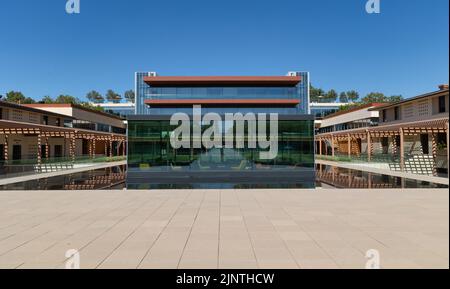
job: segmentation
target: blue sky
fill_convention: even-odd
[[[324,89],[334,88],[339,91],[354,89],[364,95],[372,91],[379,91],[389,95],[398,94],[408,97],[438,89],[437,84],[448,83],[449,73],[449,59],[448,0],[381,0],[381,14],[366,14],[365,9],[366,0],[190,0],[81,0],[81,15],[68,15],[65,11],[66,0],[1,0],[0,5],[0,94],[13,90],[20,90],[27,96],[38,98],[47,95],[69,94],[81,98],[92,89],[103,92],[111,88],[121,93],[134,87],[134,71],[156,71],[161,75],[282,75],[291,70],[310,71],[313,84]]]

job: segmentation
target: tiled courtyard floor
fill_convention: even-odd
[[[447,190],[264,190],[236,191],[230,190],[200,191],[52,191],[0,192],[0,268],[65,268],[65,252],[70,249],[79,250],[81,258],[81,268],[364,268],[367,261],[366,252],[371,249],[379,250],[382,268],[449,268],[449,194]]]

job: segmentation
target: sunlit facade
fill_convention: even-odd
[[[127,187],[133,189],[172,188],[310,188],[315,185],[314,160],[314,116],[309,115],[308,73],[293,73],[288,76],[274,77],[159,77],[154,74],[136,73],[136,115],[128,116],[128,138],[129,146]],[[191,133],[190,138],[192,146],[174,149],[170,140],[171,133],[178,127],[170,124],[171,115],[182,112],[192,117],[194,106],[201,106],[202,116],[213,112],[224,118],[220,131],[224,139],[227,134],[236,132],[236,121],[225,122],[225,115],[240,113],[244,115],[250,113],[267,115],[278,114],[277,155],[270,159],[261,158],[261,153],[268,149],[249,145],[247,129],[243,148],[236,145],[230,148],[224,146],[207,149],[204,145],[195,149],[193,131],[195,126],[200,127],[203,134],[212,125],[190,118]],[[253,125],[250,121],[246,121],[246,128]],[[271,126],[267,120],[267,127]]]

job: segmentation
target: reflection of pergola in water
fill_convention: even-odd
[[[367,188],[372,189],[380,188],[378,189],[395,188],[399,188],[397,187],[405,188],[406,186],[404,178],[401,178],[401,183],[397,184],[382,182],[378,182],[372,173],[368,172],[366,173],[367,175],[362,177],[353,173],[352,170],[347,170],[344,172],[340,172],[338,167],[330,167],[323,165],[319,164],[316,173],[316,177],[318,181],[331,185],[338,188]]]
[[[126,175],[124,171],[119,173],[114,173],[107,176],[95,176],[88,179],[81,182],[83,183],[75,183],[75,180],[72,180],[70,183],[65,185],[64,188],[66,190],[85,190],[104,189],[112,187],[118,185],[126,181]]]
[[[74,162],[76,155],[76,139],[80,139],[87,140],[89,144],[89,156],[95,159],[95,154],[97,141],[103,141],[105,146],[105,155],[109,150],[109,157],[113,157],[113,143],[117,141],[117,154],[120,155],[119,147],[122,146],[122,154],[126,155],[126,136],[112,133],[70,128],[36,124],[11,121],[4,120],[0,120],[0,135],[4,135],[5,138],[4,149],[3,153],[5,161],[9,160],[8,148],[9,146],[9,137],[17,135],[32,136],[36,137],[37,153],[36,151],[38,165],[42,164],[42,155],[41,146],[45,145],[45,153],[47,157],[49,154],[49,138],[54,137],[68,139],[69,141],[69,156]]]
[[[393,156],[399,156],[399,160],[401,171],[405,170],[405,136],[417,136],[421,134],[432,134],[432,155],[436,160],[438,147],[437,138],[437,133],[445,133],[447,136],[447,145],[449,142],[449,117],[437,119],[389,125],[384,125],[373,127],[340,131],[320,134],[316,136],[317,150],[318,155],[330,155],[333,157],[342,152],[350,158],[354,156],[360,157],[362,155],[367,155],[367,162],[371,162],[374,155],[374,142],[381,142],[381,138],[390,138],[390,145],[392,146]],[[360,144],[364,140],[367,144],[367,150],[365,154],[361,151],[362,149]],[[436,167],[434,164],[433,174],[437,176]],[[447,146],[447,162],[448,164],[449,146]]]

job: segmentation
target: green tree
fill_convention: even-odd
[[[20,92],[12,91],[11,91],[6,94],[6,101],[19,104],[31,104],[36,102],[31,98],[27,97],[26,97]]]
[[[104,97],[98,92],[94,90],[91,91],[86,94],[86,98],[90,101],[94,103],[103,103],[104,101]]]
[[[322,98],[324,95],[324,91],[322,89],[318,88],[316,88],[311,85],[310,88],[310,100],[313,102],[320,102]]]
[[[50,104],[55,103],[55,100],[49,96],[45,96],[41,99],[40,103],[46,104]]]
[[[106,95],[106,99],[111,102],[116,103],[120,103],[120,102],[122,98],[119,94],[115,93],[114,91],[110,89],[110,90],[107,91]]]
[[[348,98],[347,93],[343,92],[340,94],[339,101],[339,102],[344,103],[348,103]]]
[[[91,103],[87,102],[80,102],[82,103],[78,103],[82,106],[89,109],[103,112],[105,111],[104,108],[99,106],[93,105]]]
[[[125,99],[129,102],[135,103],[135,94],[133,90],[127,90],[124,94]]]
[[[347,96],[347,97],[349,101],[350,102],[356,102],[359,98],[359,93],[357,91],[353,90],[346,92]]]
[[[386,97],[383,93],[377,92],[372,92],[368,94],[360,101],[364,104],[375,103],[379,103],[388,102],[388,97]]]
[[[335,102],[337,100],[338,96],[337,92],[333,89],[330,90],[330,91],[326,93],[325,98],[327,102]]]
[[[398,102],[403,100],[404,99],[402,95],[394,95],[389,97],[389,102]]]
[[[55,103],[64,104],[79,104],[80,102],[77,98],[69,95],[60,95],[55,99]]]
[[[354,103],[349,103],[345,105],[339,107],[339,111],[343,111],[348,110],[359,106],[362,104]]]

